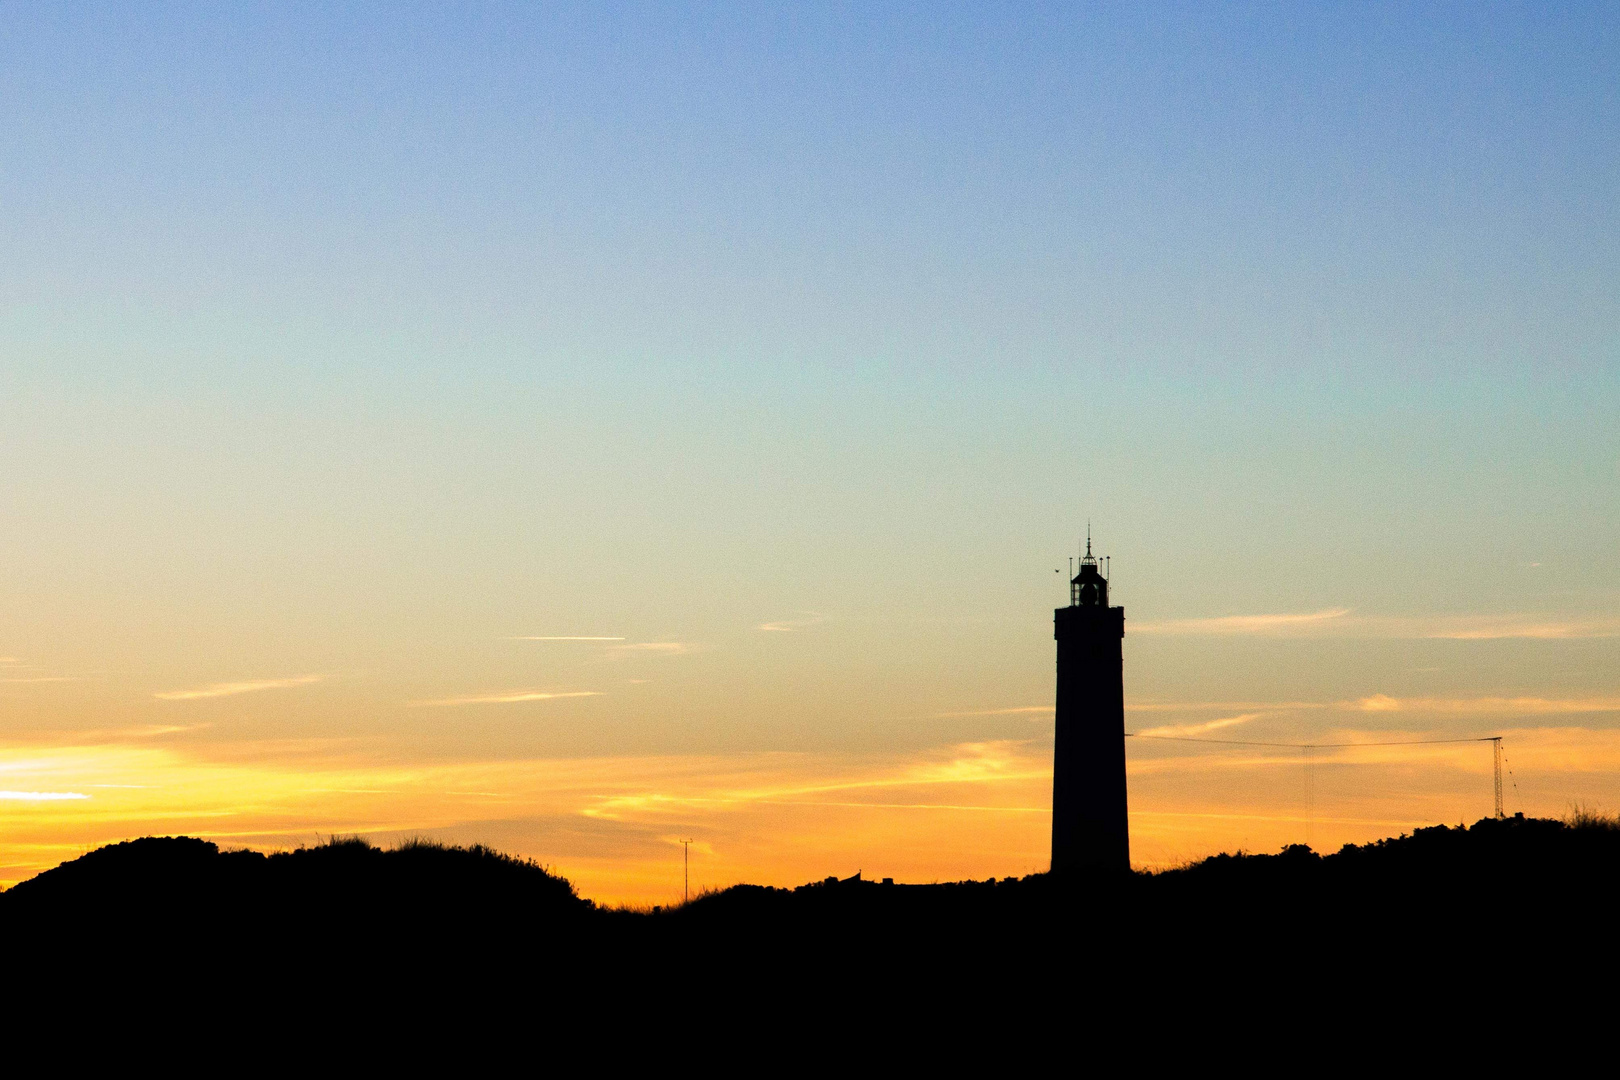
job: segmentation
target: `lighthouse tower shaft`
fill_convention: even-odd
[[[1052,872],[1062,874],[1128,871],[1130,865],[1125,764],[1122,667],[1123,607],[1108,607],[1107,584],[1090,554],[1089,545],[1078,575],[1071,581],[1071,605],[1055,610],[1054,622],[1057,653],[1052,851]]]

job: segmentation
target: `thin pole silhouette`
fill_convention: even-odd
[[[1310,848],[1313,839],[1314,811],[1314,797],[1311,746],[1306,745],[1301,747],[1303,770],[1305,811],[1305,847]]]
[[[683,905],[689,901],[689,847],[693,840],[689,839],[684,839],[679,841],[683,846]]]

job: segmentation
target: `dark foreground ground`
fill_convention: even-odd
[[[170,1009],[181,1015],[284,1016],[285,1022],[430,1023],[475,1013],[483,1023],[605,1037],[604,1052],[693,1025],[737,1039],[792,1029],[810,1056],[825,1050],[812,1028],[892,1040],[927,1031],[931,1048],[953,1033],[976,1055],[1007,1039],[1147,1035],[1168,1025],[1192,1032],[1216,1017],[1241,1027],[1323,1025],[1347,1039],[1355,1023],[1473,1015],[1508,998],[1550,994],[1568,1016],[1589,1008],[1613,1015],[1620,831],[1601,819],[1574,823],[1519,818],[1430,830],[1324,856],[1296,847],[1275,855],[1221,855],[1175,871],[1060,881],[1047,875],[931,886],[830,880],[787,890],[740,885],[670,910],[644,913],[599,909],[542,867],[485,849],[416,844],[387,852],[353,840],[268,857],[186,838],[150,838],[103,848],[0,893],[0,924],[11,993],[86,1015],[105,1009]]]

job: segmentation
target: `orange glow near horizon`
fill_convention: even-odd
[[[573,880],[582,894],[603,903],[652,904],[679,896],[680,836],[694,836],[693,886],[711,888],[742,882],[787,886],[857,872],[915,882],[1020,875],[1045,869],[1049,836],[1050,750],[1028,741],[962,743],[913,754],[778,753],[450,762],[405,765],[370,759],[354,740],[291,740],[198,751],[156,737],[78,745],[0,747],[0,879],[8,885],[104,844],[143,835],[194,835],[232,846],[283,851],[331,834],[359,834],[385,844],[414,834],[484,844],[537,859]],[[1220,851],[1268,852],[1301,841],[1325,852],[1436,823],[1471,822],[1491,812],[1489,745],[1372,746],[1310,751],[1192,744],[1132,742],[1130,765],[1133,857],[1139,867],[1166,867]],[[1512,767],[1507,810],[1558,816],[1576,799],[1611,807],[1620,793],[1620,732],[1566,727],[1505,732]]]

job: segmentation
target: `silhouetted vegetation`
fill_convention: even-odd
[[[1275,854],[1223,854],[1166,872],[1058,880],[1049,875],[920,886],[835,877],[790,889],[742,885],[703,894],[688,904],[643,911],[599,908],[543,867],[487,849],[414,841],[386,851],[353,837],[268,856],[187,838],[145,838],[92,852],[0,894],[0,932],[20,946],[12,959],[58,975],[138,971],[147,985],[233,988],[231,992],[393,1002],[429,992],[495,1008],[545,1008],[554,1020],[606,997],[647,992],[721,995],[745,1012],[781,1010],[786,1002],[829,995],[878,1007],[892,993],[942,999],[953,988],[1024,995],[1054,979],[1069,988],[1037,1004],[1043,1010],[1102,987],[1123,1002],[1145,996],[1266,992],[1278,979],[1302,992],[1343,994],[1375,977],[1395,996],[1417,988],[1413,978],[1496,978],[1484,967],[1609,955],[1616,938],[1608,905],[1620,880],[1620,830],[1615,819],[1578,808],[1566,819],[1486,819],[1469,828],[1438,826],[1323,856],[1300,845]]]
[[[1562,819],[1564,824],[1571,829],[1589,829],[1620,830],[1620,815],[1608,815],[1583,803],[1575,803],[1568,814]]]
[[[256,915],[267,926],[363,919],[370,925],[406,924],[476,911],[483,918],[576,918],[593,905],[579,898],[570,883],[530,861],[505,855],[483,846],[455,847],[417,839],[385,851],[358,837],[334,837],[322,843],[268,856],[249,850],[222,851],[212,842],[184,837],[146,838],[104,847],[22,883],[0,896],[0,911],[6,919],[82,919],[81,932],[93,932],[136,917],[147,923],[236,924]]]

